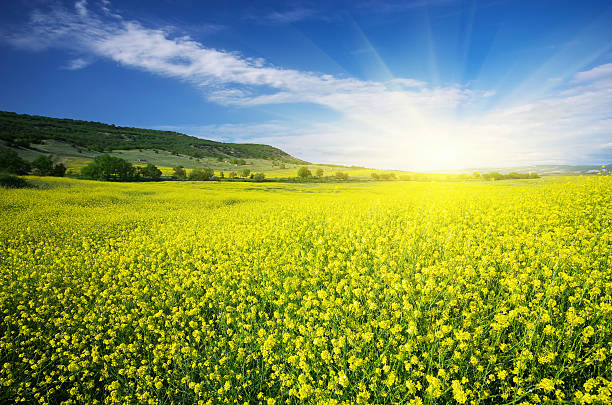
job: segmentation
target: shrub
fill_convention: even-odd
[[[4,147],[0,147],[0,171],[2,171],[13,174],[23,175],[28,173],[30,169],[30,164],[26,161],[18,156],[18,154],[13,150],[9,148]]]
[[[64,177],[65,174],[67,169],[65,165],[61,163],[59,163],[55,165],[53,169],[52,175],[58,177]]]
[[[312,177],[312,174],[308,167],[300,167],[302,168],[298,169],[297,176],[303,178],[307,178]]]
[[[349,178],[349,174],[345,172],[343,172],[339,171],[335,173],[335,175],[336,179],[343,180],[347,180]]]
[[[193,169],[189,175],[189,179],[193,181],[205,181],[212,180],[210,179],[214,176],[214,172],[213,170],[208,168],[203,168],[205,169]]]
[[[379,175],[379,179],[381,180],[385,180],[387,181],[390,180],[395,180],[396,178],[396,177],[395,173],[382,173]]]
[[[183,166],[178,166],[173,168],[174,172],[172,177],[173,177],[177,179],[185,179],[187,175],[186,172],[186,171]]]
[[[51,158],[45,155],[40,155],[32,161],[31,165],[33,170],[35,174],[42,176],[47,176],[52,174],[54,166]]]
[[[140,167],[138,171],[141,176],[148,179],[155,181],[156,181],[160,180],[162,173],[155,165],[149,164],[145,167]]]
[[[0,187],[11,189],[26,188],[31,186],[25,179],[18,177],[14,175],[8,174],[0,174]]]
[[[136,179],[136,171],[132,164],[123,159],[105,154],[95,158],[95,160],[83,168],[81,174],[82,172],[83,177],[97,180],[116,181],[131,181]]]
[[[62,163],[54,164],[52,159],[48,156],[44,155],[39,155],[33,162],[32,160],[31,166],[34,172],[34,174],[42,176],[50,176],[63,177],[66,172],[66,167]]]
[[[255,173],[252,178],[256,181],[263,181],[265,178],[265,174],[263,173]]]

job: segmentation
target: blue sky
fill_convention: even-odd
[[[612,162],[612,1],[388,0],[254,2],[250,1],[199,2],[194,0],[136,1],[81,0],[68,2],[18,0],[0,5],[0,109],[24,113],[97,121],[137,127],[170,129],[209,139],[272,144],[308,161],[365,165],[371,167],[425,170],[539,164],[599,164]]]

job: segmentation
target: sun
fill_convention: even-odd
[[[455,151],[448,149],[441,149],[434,151],[432,158],[433,161],[442,165],[449,164],[447,163],[455,162],[457,159],[457,155]]]

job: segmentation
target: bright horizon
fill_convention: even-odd
[[[604,164],[612,162],[612,3],[605,1],[543,1],[535,3],[512,1],[465,1],[443,0],[328,2],[261,2],[257,8],[243,1],[199,5],[187,0],[147,2],[146,8],[137,2],[81,1],[72,2],[21,1],[0,6],[0,64],[0,109],[22,113],[105,122],[117,125],[172,130],[213,140],[270,144],[306,161],[406,170],[442,170],[546,164]]]

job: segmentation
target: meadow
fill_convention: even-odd
[[[210,168],[220,177],[222,172],[226,178],[232,172],[238,173],[244,169],[249,169],[251,173],[263,172],[267,179],[284,179],[295,178],[300,167],[308,167],[315,176],[318,169],[323,171],[323,176],[334,176],[338,171],[347,173],[351,179],[370,180],[373,173],[380,174],[394,174],[397,179],[401,176],[422,177],[432,178],[438,180],[458,180],[461,176],[457,173],[432,173],[426,174],[396,170],[382,170],[353,166],[328,165],[324,164],[313,164],[292,160],[255,158],[253,157],[244,159],[245,163],[240,165],[232,163],[232,157],[226,156],[220,158],[208,156],[198,158],[184,154],[174,153],[159,149],[133,149],[98,152],[57,140],[50,139],[38,144],[30,144],[32,149],[22,148],[14,149],[19,156],[28,161],[32,161],[40,156],[50,156],[54,161],[64,164],[68,169],[68,175],[78,177],[85,166],[90,163],[98,156],[105,154],[125,160],[137,166],[155,165],[162,171],[162,175],[169,177],[173,175],[175,166],[183,166],[189,174],[195,168]],[[0,138],[0,148],[7,145]],[[522,173],[529,173],[525,168],[518,168]],[[532,168],[535,173],[537,168]]]
[[[108,183],[62,178],[29,178],[38,188],[0,191],[0,402],[61,403],[253,403],[338,403],[484,403],[531,404],[548,402],[611,403],[612,397],[612,176],[488,182],[378,182],[317,184],[181,182],[137,183]]]

